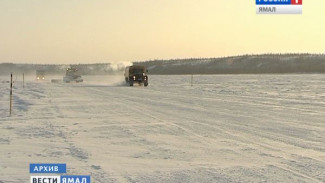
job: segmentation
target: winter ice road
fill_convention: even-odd
[[[111,76],[105,76],[103,83],[98,82],[100,77],[85,77],[85,82],[81,84],[72,84],[28,81],[24,90],[18,78],[14,86],[14,111],[12,117],[8,117],[9,84],[5,82],[7,77],[0,77],[0,183],[29,182],[29,163],[67,163],[68,174],[91,175],[92,182],[219,182],[223,183],[242,182],[301,182],[312,183],[325,182],[325,75],[217,75],[215,76],[194,76],[194,86],[190,86],[190,76],[150,76],[149,87],[126,87],[121,82],[111,83]]]

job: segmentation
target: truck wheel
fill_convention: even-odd
[[[144,86],[147,87],[148,85],[147,81],[145,84],[144,82]]]
[[[133,82],[130,82],[130,86],[133,86]]]

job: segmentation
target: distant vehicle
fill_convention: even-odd
[[[76,82],[76,83],[83,82],[83,80],[80,74],[78,74],[78,69],[73,67],[71,67],[66,70],[66,74],[63,78],[63,80],[65,83]]]
[[[51,83],[59,83],[63,80],[57,79],[53,79],[52,78]]]
[[[43,70],[36,70],[36,79],[37,81],[41,80],[45,80],[45,71]]]
[[[143,66],[129,66],[125,68],[125,72],[124,74],[126,83],[130,85],[131,86],[133,86],[134,83],[142,84],[142,82],[144,86],[148,86],[148,78],[147,74],[148,70]]]

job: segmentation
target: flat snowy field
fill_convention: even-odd
[[[191,76],[150,76],[148,88],[140,86],[130,87],[123,85],[123,76],[93,76],[84,77],[85,82],[80,84],[49,83],[51,78],[43,82],[28,80],[22,89],[21,76],[15,77],[13,115],[9,118],[9,90],[8,77],[0,77],[0,183],[29,182],[29,163],[67,163],[67,174],[76,175],[91,175],[92,183],[123,182],[245,182],[304,182],[308,183],[325,182],[325,75],[226,75],[194,76],[193,86],[190,85]]]

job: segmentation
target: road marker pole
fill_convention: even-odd
[[[24,72],[23,74],[23,89],[24,87]]]
[[[12,72],[11,75],[10,88],[10,117],[12,114],[12,103],[13,97],[12,94],[13,96],[12,87],[13,83]]]

